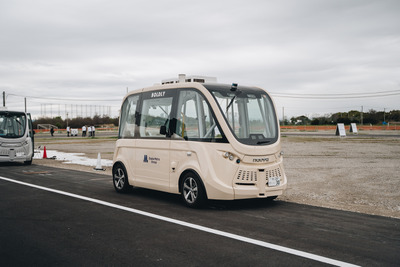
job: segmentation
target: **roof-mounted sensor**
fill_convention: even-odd
[[[237,90],[238,84],[236,83],[232,83],[231,88],[230,90],[234,92],[235,91]]]
[[[215,83],[217,82],[217,78],[215,77],[204,76],[196,75],[187,76],[184,74],[180,74],[179,73],[178,78],[165,79],[160,82],[163,84],[169,84],[182,83],[189,82],[208,83]]]

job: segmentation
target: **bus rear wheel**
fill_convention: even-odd
[[[119,193],[123,193],[127,192],[130,188],[130,186],[128,180],[128,176],[125,168],[123,165],[123,164],[118,163],[116,164],[115,164],[112,171],[113,177],[113,183],[115,190]]]
[[[202,207],[205,203],[207,199],[206,195],[205,190],[198,176],[191,172],[187,173],[187,175],[186,173],[182,179],[181,186],[181,193],[182,199],[185,205],[191,208],[198,208]]]

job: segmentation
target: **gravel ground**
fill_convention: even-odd
[[[378,137],[360,133],[358,136],[338,137],[329,134],[315,136],[310,133],[303,136],[298,136],[282,132],[282,148],[284,152],[284,165],[288,181],[288,190],[277,199],[304,204],[390,217],[400,218],[400,136],[395,133],[385,137],[385,133]],[[72,153],[85,153],[88,158],[96,158],[100,151],[102,159],[112,159],[115,145],[115,138],[106,137],[93,139],[83,138],[37,138],[35,145],[46,149]],[[93,172],[111,176],[110,167],[104,171],[96,171],[91,167],[77,165],[65,164],[59,161],[48,159],[34,159],[33,163],[57,167]]]
[[[400,138],[377,138],[359,137],[351,138],[329,137],[291,137],[282,137],[282,145],[284,152],[284,163],[286,174],[288,178],[288,188],[286,192],[280,199],[287,201],[324,207],[392,217],[400,218]]]

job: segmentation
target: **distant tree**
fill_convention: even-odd
[[[320,121],[319,118],[315,118],[311,120],[311,125],[320,125]]]
[[[84,118],[80,117],[64,120],[60,117],[48,118],[49,117],[43,118],[39,118],[33,121],[33,126],[36,130],[38,124],[49,124],[57,126],[59,128],[64,128],[64,130],[67,126],[67,125],[73,128],[80,128],[85,125],[90,126],[88,125],[93,125],[93,126],[97,125],[112,124],[115,126],[118,126],[119,118],[111,118],[107,116],[103,117],[96,116],[93,118],[88,117]]]
[[[304,115],[296,117],[292,117],[291,119],[291,123],[293,124],[297,124],[306,125],[310,123],[310,119]]]
[[[361,113],[359,111],[353,110],[348,112],[348,119],[349,119],[351,123],[360,123],[361,117]]]
[[[50,124],[54,125],[59,128],[63,128],[64,122],[60,116],[56,117],[52,119],[52,123]]]
[[[364,114],[363,122],[366,124],[378,124],[379,120],[378,115],[376,111],[372,109],[370,109],[369,112],[365,113]],[[382,115],[382,119],[383,121],[383,117]]]
[[[388,117],[387,121],[392,122],[400,122],[400,110],[393,110],[389,112],[388,111],[387,117]]]
[[[352,121],[348,118],[344,117],[341,117],[337,119],[337,123],[350,124],[351,122]]]

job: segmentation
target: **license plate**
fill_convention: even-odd
[[[280,177],[269,177],[268,180],[268,186],[271,187],[279,186],[280,184]]]

